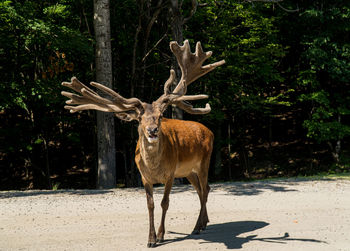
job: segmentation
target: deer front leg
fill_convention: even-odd
[[[166,213],[167,212],[169,205],[169,196],[172,186],[174,178],[170,178],[166,183],[165,185],[163,198],[161,202],[162,212],[161,224],[160,224],[157,235],[157,242],[162,242],[164,241],[165,227],[164,228]]]
[[[154,224],[154,209],[153,190],[153,185],[146,183],[144,183],[145,191],[146,191],[147,203],[149,215],[149,235],[147,247],[155,247],[156,243],[156,236]]]

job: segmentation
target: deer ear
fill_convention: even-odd
[[[170,99],[168,97],[164,97],[162,98],[157,100],[157,105],[159,110],[161,114],[166,110],[170,103]]]
[[[144,108],[143,105],[139,105],[138,107],[137,105],[137,109],[130,110],[122,112],[116,112],[115,115],[118,118],[125,121],[129,122],[133,120],[135,120],[140,121],[141,117],[144,112]]]
[[[129,122],[133,120],[139,120],[140,114],[135,111],[126,111],[128,112],[119,113],[115,113],[115,116],[120,119],[124,121],[125,121]]]

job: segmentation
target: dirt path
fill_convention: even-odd
[[[155,250],[223,250],[230,249],[253,250],[350,250],[350,181],[338,180],[304,181],[286,180],[278,181],[243,183],[228,183],[211,185],[212,189],[209,196],[208,207],[210,222],[206,231],[199,235],[194,236],[190,235],[196,221],[199,210],[199,200],[192,187],[186,186],[174,187],[170,199],[170,205],[167,217],[165,243],[155,248]],[[0,250],[146,250],[148,231],[148,216],[144,191],[141,189],[103,190],[58,191],[0,192]],[[161,210],[159,205],[162,197],[162,188],[157,188],[155,193],[156,211],[156,224],[159,224]]]

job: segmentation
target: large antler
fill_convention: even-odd
[[[81,96],[73,93],[62,91],[61,94],[69,98],[66,102],[67,105],[63,108],[70,110],[71,114],[72,113],[83,110],[87,110],[92,109],[107,112],[114,112],[116,116],[122,119],[129,121],[135,118],[134,113],[139,114],[142,107],[142,103],[139,99],[135,98],[126,99],[111,89],[100,84],[95,82],[89,83],[100,90],[105,94],[109,95],[112,99],[109,99],[102,97],[94,91],[80,82],[76,77],[72,77],[71,82],[63,82],[62,85],[68,87],[83,95]],[[76,105],[78,106],[71,106]]]
[[[171,69],[169,78],[166,82],[164,88],[164,94],[156,101],[163,104],[164,109],[171,104],[175,105],[187,112],[193,114],[204,114],[211,111],[210,105],[207,103],[205,108],[194,108],[188,101],[208,98],[208,95],[186,95],[188,85],[195,81],[195,80],[213,70],[217,67],[224,64],[226,60],[223,60],[203,66],[204,61],[212,55],[212,51],[204,52],[200,43],[197,41],[195,53],[191,52],[188,40],[186,40],[183,46],[179,46],[177,42],[170,42],[170,48],[176,58],[182,73],[181,78],[174,90],[170,93],[170,87],[175,79],[175,71]]]

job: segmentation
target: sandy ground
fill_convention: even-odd
[[[170,205],[167,216],[165,242],[155,248],[155,250],[225,250],[230,249],[253,250],[350,250],[350,181],[342,180],[324,180],[312,181],[285,180],[278,181],[243,183],[228,183],[211,185],[212,189],[209,195],[208,208],[210,222],[206,231],[199,235],[190,235],[199,213],[199,199],[191,186],[180,186],[174,187],[170,196]],[[7,192],[0,192],[0,250],[148,250],[146,246],[148,234],[148,216],[145,195],[143,189],[115,189],[113,190],[82,190]],[[156,214],[156,225],[160,220],[160,204],[163,189],[160,187],[155,190]]]

